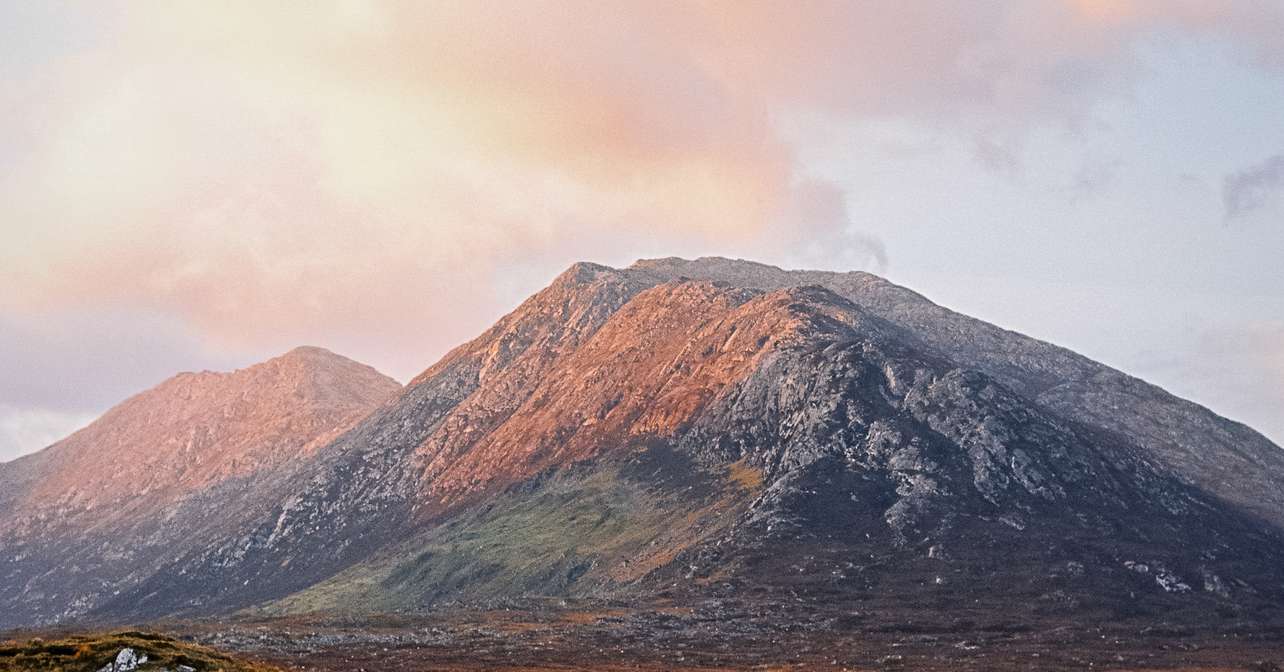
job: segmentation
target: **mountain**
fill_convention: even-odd
[[[1062,348],[948,310],[907,289],[870,274],[784,270],[752,262],[714,258],[688,260],[669,258],[639,261],[633,268],[665,280],[683,278],[704,279],[765,290],[806,285],[822,286],[901,327],[925,348],[943,353],[959,366],[983,372],[1014,392],[1066,417],[1125,434],[1185,481],[1248,510],[1284,527],[1284,489],[1279,487],[1284,470],[1284,451],[1248,426],[1224,418],[1203,407],[1170,394],[1160,388]]]
[[[946,607],[992,613],[1057,612],[1263,616],[1284,604],[1284,503],[1270,485],[1284,482],[1281,450],[1248,428],[1068,351],[949,311],[869,273],[792,272],[746,261],[661,259],[621,269],[578,263],[477,338],[454,350],[345,431],[299,449],[305,457],[211,484],[179,506],[186,542],[154,544],[174,522],[123,527],[119,544],[150,544],[146,562],[122,561],[129,574],[108,578],[67,613],[39,585],[10,579],[37,565],[6,551],[0,559],[0,604],[30,605],[12,624],[77,612],[108,621],[236,612],[385,611],[422,609],[436,603],[509,601],[532,595],[668,603],[714,598],[780,604]],[[40,558],[50,583],[77,570],[55,549]],[[217,506],[216,521],[199,517]]]
[[[220,510],[198,506],[215,492],[241,490],[245,501],[257,499],[259,481],[310,459],[315,452],[400,390],[398,383],[371,368],[316,347],[302,347],[263,363],[230,373],[183,373],[123,402],[80,431],[39,452],[0,466],[0,591],[13,622],[78,614],[106,595],[146,575],[151,562],[202,540],[192,533],[219,522]]]

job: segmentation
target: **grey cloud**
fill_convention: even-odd
[[[1206,333],[1199,344],[1199,361],[1207,369],[1195,382],[1210,387],[1234,418],[1243,421],[1265,434],[1278,444],[1284,445],[1284,419],[1279,412],[1284,406],[1284,323],[1249,325],[1238,330],[1223,330]]]
[[[1246,423],[1278,444],[1284,447],[1284,418],[1279,411],[1284,405],[1284,321],[1265,322],[1215,326],[1202,330],[1188,348],[1170,348],[1170,355],[1162,362],[1137,372],[1163,385],[1178,395],[1208,406],[1232,419]]]
[[[886,247],[882,240],[858,229],[847,207],[843,190],[833,183],[816,180],[802,182],[794,186],[786,210],[779,219],[782,230],[788,232],[789,240],[782,241],[788,249],[788,263],[803,267],[816,267],[849,269],[864,268],[885,274],[889,263]]]
[[[181,371],[205,368],[223,369],[244,362],[206,351],[196,335],[174,318],[152,313],[97,310],[93,311],[20,317],[0,315],[0,402],[0,406],[75,414],[98,412]]]
[[[4,462],[47,446],[63,438],[92,421],[94,415],[87,413],[67,413],[41,408],[19,408],[0,404],[0,462]]]
[[[1116,178],[1118,169],[1124,164],[1118,158],[1113,160],[1085,162],[1075,174],[1071,188],[1072,197],[1076,200],[1095,195],[1109,188]]]
[[[1284,154],[1277,154],[1260,163],[1225,177],[1223,185],[1223,201],[1226,219],[1230,220],[1243,218],[1267,206],[1273,198],[1279,197],[1284,191]]]
[[[979,135],[974,138],[973,151],[973,156],[981,165],[994,172],[1012,174],[1018,173],[1022,167],[1018,152],[1011,144],[986,135]]]
[[[243,359],[214,353],[204,348],[195,334],[178,320],[159,314],[126,310],[83,310],[72,312],[17,317],[0,314],[0,420],[0,463],[43,448],[89,423],[95,416],[130,396],[148,388],[183,370],[226,369],[249,363]]]

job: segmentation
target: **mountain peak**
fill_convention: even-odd
[[[272,359],[234,371],[181,373],[118,404],[89,425],[28,459],[26,468],[38,472],[25,496],[16,500],[15,509],[32,511],[53,508],[66,518],[113,501],[132,501],[149,494],[159,505],[190,492],[283,463],[311,451],[397,393],[401,385],[374,369],[319,347],[304,345]]]
[[[318,371],[338,371],[361,372],[374,375],[368,376],[375,387],[387,387],[374,382],[377,378],[392,381],[370,366],[318,346],[305,345],[296,347],[282,354],[247,368],[273,367],[283,371],[313,372]],[[236,375],[241,371],[235,371],[228,375]]]
[[[729,281],[773,280],[776,285],[782,277],[803,275],[822,276],[850,276],[882,279],[877,275],[863,271],[825,271],[805,269],[785,269],[774,265],[745,259],[716,256],[704,256],[692,259],[673,256],[671,257],[638,259],[628,268],[671,276],[676,275],[703,278],[715,277]]]
[[[311,345],[301,345],[294,348],[279,356],[279,358],[286,359],[301,359],[315,361],[338,361],[349,362],[353,360],[337,354],[325,348]]]

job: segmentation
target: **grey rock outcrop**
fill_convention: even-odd
[[[140,655],[131,648],[123,648],[116,656],[112,662],[99,669],[99,672],[133,672],[148,662],[148,657],[145,653]]]

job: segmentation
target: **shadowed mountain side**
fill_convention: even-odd
[[[874,314],[903,327],[911,337],[962,366],[985,372],[1015,392],[1071,418],[1123,433],[1133,439],[1159,462],[1187,481],[1272,521],[1279,527],[1284,521],[1284,450],[1250,427],[1221,417],[1201,406],[1172,395],[1162,389],[1060,347],[945,309],[912,291],[864,272],[788,271],[756,262],[718,258],[685,259],[668,258],[638,261],[629,270],[654,276],[657,282],[679,277],[720,281],[734,286],[769,290],[802,285],[823,285]]]

